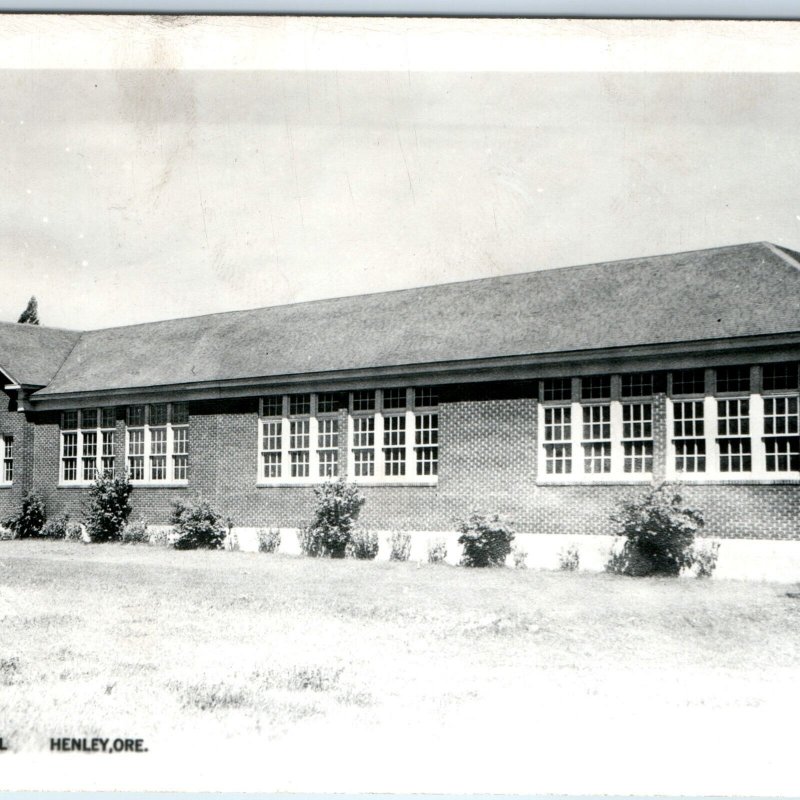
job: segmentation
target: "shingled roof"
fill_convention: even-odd
[[[50,382],[80,337],[80,332],[44,327],[39,325],[0,323],[0,369],[8,379],[22,386],[45,386]]]
[[[38,365],[37,379],[45,378],[59,357],[64,363],[39,396],[286,376],[531,355],[800,332],[800,255],[767,243],[754,243],[683,253],[548,270],[419,288],[179,319],[82,333],[73,349],[68,346],[71,334],[53,331],[53,352],[41,350],[46,366]]]

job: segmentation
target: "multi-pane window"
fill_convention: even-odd
[[[415,416],[415,442],[416,472],[417,476],[438,476],[438,434],[439,428],[438,413],[422,413]]]
[[[607,473],[611,471],[611,405],[589,405],[582,408],[583,416],[583,434],[584,474]]]
[[[79,411],[75,410],[63,412],[61,418],[61,481],[65,483],[88,483],[94,480],[98,474],[113,473],[115,465],[116,421],[116,410],[112,408],[84,408]]]
[[[783,363],[769,364],[763,366],[762,379],[762,387],[764,391],[797,391],[799,387],[798,378],[798,362]]]
[[[606,400],[611,398],[611,378],[607,375],[600,376],[592,376],[586,377],[581,380],[581,398],[584,400]]]
[[[0,432],[0,484],[10,484],[13,482],[14,465],[14,437],[9,434],[4,435]]]
[[[325,392],[300,395],[266,397],[262,399],[260,429],[261,464],[258,481],[268,483],[280,480],[310,482],[337,477],[343,472],[341,459],[346,450],[348,476],[360,481],[412,481],[431,482],[438,474],[438,394],[434,387],[389,387],[382,389],[359,389],[349,393]]]
[[[706,466],[706,445],[704,435],[704,404],[701,399],[691,401],[676,401],[673,405],[673,429],[675,453],[675,468],[677,472],[688,473],[705,472]]]
[[[752,460],[750,430],[750,401],[746,398],[739,399],[718,399],[717,404],[717,414],[719,461],[720,472],[750,472],[752,468]]]
[[[652,395],[654,391],[654,376],[652,372],[643,372],[639,373],[630,373],[621,375],[621,396],[624,398],[647,397]]]
[[[695,394],[704,394],[705,390],[705,370],[700,368],[677,370],[672,373],[672,392],[674,395]]]
[[[797,472],[800,468],[800,427],[798,413],[798,396],[769,396],[764,398],[764,439],[766,471],[772,473],[779,472]]]
[[[375,419],[372,415],[352,418],[353,434],[353,447],[352,451],[353,461],[353,476],[358,477],[367,477],[374,476],[375,466]]]
[[[318,423],[318,448],[319,476],[323,478],[330,478],[338,476],[339,418],[319,418]]]
[[[749,393],[750,389],[750,370],[749,366],[735,366],[731,367],[723,367],[715,369],[716,385],[716,391],[719,393]]]
[[[653,444],[652,403],[623,403],[622,408],[622,414],[623,468],[625,473],[651,473],[653,469]]]
[[[543,380],[541,399],[544,402],[551,402],[570,401],[572,393],[572,382],[570,378],[552,378]]]
[[[571,406],[544,407],[544,432],[545,466],[547,474],[569,474],[572,470],[571,419]]]
[[[188,407],[182,403],[158,403],[154,404],[129,406],[126,411],[126,456],[128,473],[131,480],[158,483],[187,481],[189,444]]]

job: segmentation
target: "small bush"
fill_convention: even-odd
[[[392,533],[388,540],[390,548],[390,560],[395,561],[408,561],[410,557],[412,542],[410,534],[397,531]]]
[[[527,569],[527,559],[528,553],[517,545],[512,548],[512,556],[515,569]]]
[[[447,554],[447,547],[446,540],[442,538],[437,538],[429,541],[428,546],[428,562],[433,564],[442,563],[446,560]]]
[[[274,553],[278,551],[281,543],[281,534],[279,529],[259,529],[257,533],[258,541],[258,551],[264,553]]]
[[[96,478],[90,489],[88,509],[85,518],[86,526],[90,540],[96,542],[119,541],[124,527],[132,510],[130,498],[133,488],[127,475],[114,476],[110,473],[104,473]]]
[[[4,524],[0,524],[0,541],[9,541],[17,538],[15,531],[9,527],[5,527]]]
[[[171,544],[170,540],[171,532],[162,528],[151,531],[149,538],[149,544],[153,546],[168,546]],[[172,535],[174,535],[173,531]]]
[[[3,521],[3,526],[14,533],[14,538],[28,538],[40,535],[45,525],[47,517],[44,500],[38,492],[29,492],[23,498],[20,511],[15,515],[9,517]]]
[[[696,567],[696,578],[702,578],[711,577],[716,569],[719,553],[720,543],[716,541],[712,541],[705,544],[695,544],[692,551],[692,558],[693,566]]]
[[[617,511],[610,518],[616,527],[615,534],[625,539],[622,547],[613,549],[606,565],[606,571],[637,577],[654,575],[677,576],[681,570],[692,567],[694,537],[704,524],[702,513],[698,510],[684,505],[682,498],[675,488],[664,484],[649,490],[638,498],[621,502]]]
[[[206,501],[198,500],[180,500],[173,503],[170,519],[173,529],[172,544],[175,549],[183,550],[192,549],[222,549],[228,530],[221,516]]]
[[[298,544],[303,555],[311,557],[322,557],[325,553],[322,537],[317,529],[308,528],[302,528],[297,531]]]
[[[132,522],[127,522],[123,528],[120,536],[122,543],[131,544],[149,544],[150,540],[150,535],[147,523],[142,517],[138,521]]]
[[[577,546],[573,544],[568,546],[560,551],[559,556],[559,568],[563,571],[577,571],[580,566],[580,554]]]
[[[340,478],[335,481],[329,481],[314,489],[316,503],[313,519],[306,532],[302,533],[301,548],[305,554],[317,556],[327,555],[333,558],[343,558],[365,499],[357,487]]]
[[[65,535],[65,541],[71,541],[84,542],[84,530],[81,524],[72,522],[68,522],[66,526]]]
[[[347,554],[349,557],[361,560],[374,560],[378,554],[379,546],[379,539],[376,532],[358,529],[352,532],[350,541],[347,547]]]
[[[62,540],[66,539],[66,533],[68,522],[68,516],[61,516],[50,519],[46,522],[43,527],[40,534],[42,538],[58,540]]]
[[[475,511],[465,520],[457,521],[457,528],[461,535],[458,540],[464,549],[461,565],[471,567],[503,566],[511,550],[515,535],[512,524],[505,516],[498,514],[486,514]]]

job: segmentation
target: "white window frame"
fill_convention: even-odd
[[[341,394],[337,392],[294,392],[290,394],[274,395],[280,397],[281,416],[264,414],[265,397],[259,399],[258,444],[258,463],[257,486],[304,485],[318,484],[336,478],[340,474],[341,464],[338,456],[342,434],[339,410],[319,412],[319,394]],[[292,476],[292,423],[308,422],[308,448],[301,448],[308,453],[308,476]],[[336,421],[336,447],[320,446],[321,422]],[[327,453],[336,452],[336,475],[320,475],[320,455],[323,451]],[[264,457],[266,453],[281,453],[278,462],[280,475],[268,477],[264,475]],[[264,431],[266,425],[275,426],[280,437],[280,450],[272,448],[264,448]],[[291,396],[309,395],[309,413],[291,414]]]
[[[629,483],[633,484],[650,483],[653,478],[653,472],[624,472],[624,443],[630,441],[652,442],[654,447],[654,438],[623,439],[623,406],[628,405],[651,405],[651,420],[654,413],[653,396],[647,395],[621,398],[621,374],[610,374],[610,398],[582,398],[581,377],[571,378],[571,396],[569,400],[545,400],[545,380],[539,381],[537,425],[538,456],[537,461],[537,484],[590,484]],[[610,443],[610,472],[587,472],[585,446],[596,440],[584,439],[584,408],[603,406],[609,407]],[[569,408],[571,422],[570,439],[564,443],[571,445],[571,469],[569,473],[547,472],[547,445],[554,443],[545,439],[545,426],[546,409],[557,407]]]
[[[83,487],[90,486],[98,475],[104,473],[104,459],[112,458],[114,465],[111,469],[112,473],[117,470],[116,449],[117,440],[116,431],[116,414],[115,407],[89,406],[78,409],[71,409],[66,412],[62,412],[59,434],[59,486],[74,487]],[[93,478],[84,478],[84,438],[87,434],[95,436],[94,469]],[[75,461],[75,479],[67,479],[65,468],[65,439],[67,435],[74,435],[76,440]],[[103,455],[103,444],[104,434],[114,433],[112,456]],[[70,413],[74,411],[77,416],[77,428],[67,428],[63,426],[64,413]],[[85,427],[83,423],[83,413],[89,410],[94,411],[96,417],[94,426]],[[103,411],[111,408],[115,418],[113,426],[103,426]]]
[[[404,387],[388,386],[376,390],[374,411],[353,411],[353,391],[349,395],[348,414],[348,480],[361,485],[436,485],[438,481],[438,468],[440,461],[440,449],[439,434],[441,429],[439,405],[427,406],[415,404],[416,390],[428,390],[430,387],[405,387],[405,409],[384,409],[384,394],[386,390],[396,390]],[[354,450],[359,449],[354,447],[354,425],[352,420],[357,417],[374,419],[374,442],[372,446],[374,471],[372,476],[356,476],[355,471]],[[402,447],[387,446],[385,440],[385,418],[401,416],[405,419],[405,439]],[[423,419],[427,415],[437,415],[436,427],[429,430],[436,430],[436,444],[417,443],[417,419]],[[387,474],[386,450],[405,449],[405,475]],[[418,474],[417,451],[436,448],[436,474]]]
[[[173,410],[175,406],[182,406],[187,404],[167,402],[169,403],[145,403],[131,404],[129,407],[144,406],[144,419],[142,425],[129,425],[128,407],[125,411],[125,469],[131,477],[130,463],[131,457],[131,431],[143,431],[143,453],[135,455],[143,460],[143,478],[129,478],[133,486],[184,486],[188,485],[189,422],[173,423]],[[166,440],[164,453],[152,453],[152,430],[166,429]],[[154,405],[167,407],[166,422],[150,425],[150,407]],[[186,453],[175,453],[175,433],[176,429],[187,430],[186,438],[187,446]],[[152,478],[152,459],[163,455],[165,461],[164,478]],[[176,458],[186,458],[186,478],[176,478]]]
[[[16,441],[14,435],[0,433],[0,487],[9,487],[13,485],[15,466],[15,453]],[[8,477],[10,472],[10,478]]]
[[[706,389],[704,395],[673,396],[671,373],[668,382],[666,415],[667,419],[667,452],[666,479],[688,483],[775,483],[800,480],[800,470],[767,471],[766,442],[773,437],[765,433],[765,408],[767,399],[787,397],[797,398],[798,412],[800,416],[800,389],[762,390],[763,365],[750,366],[750,392],[716,392],[715,368],[706,369]],[[706,449],[706,468],[704,472],[689,473],[677,471],[675,463],[676,451],[674,439],[674,404],[686,400],[702,400],[704,415],[704,437]],[[736,435],[726,436],[719,433],[719,417],[718,402],[728,400],[747,400],[749,407],[749,434],[745,436]],[[751,471],[721,471],[720,439],[748,439],[750,443]]]
[[[290,415],[290,394],[281,394],[281,416],[265,415],[265,397],[259,400],[257,486],[269,486],[318,484],[343,474],[340,454],[343,443],[347,451],[347,480],[364,485],[390,484],[395,485],[435,485],[438,480],[439,448],[439,405],[414,407],[415,387],[385,387],[393,389],[401,389],[405,394],[405,407],[401,409],[383,409],[383,389],[324,392],[297,392],[291,394],[310,394],[310,415],[294,416]],[[385,417],[398,416],[404,418],[405,436],[403,447],[405,458],[405,475],[386,475],[385,449],[399,449],[384,446]],[[290,440],[291,422],[300,418],[309,420],[309,476],[291,476]],[[363,449],[354,447],[354,422],[356,418],[371,419],[373,427],[373,438],[370,450],[373,456],[373,475],[355,475],[354,450]],[[264,476],[264,457],[267,452],[279,451],[264,449],[264,430],[266,424],[279,425],[281,443],[280,476]],[[430,414],[437,414],[436,436],[436,444],[417,443],[417,419]],[[417,453],[435,448],[437,474],[417,475]],[[319,396],[329,393],[347,395],[347,409],[339,408],[332,412],[319,412]],[[375,403],[370,411],[353,411],[353,396],[356,391],[374,391]],[[320,453],[336,451],[337,476],[320,475],[321,460]],[[336,447],[321,446],[320,434],[324,435],[323,424],[328,420],[335,420],[338,429],[336,433]]]

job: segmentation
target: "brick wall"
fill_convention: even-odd
[[[14,437],[14,473],[11,487],[0,486],[0,521],[19,509],[23,495],[31,486],[34,464],[33,456],[34,426],[27,418],[25,414],[18,412],[16,402],[8,394],[0,390],[0,433]]]
[[[449,390],[440,403],[440,465],[438,486],[373,486],[362,489],[367,501],[360,520],[367,528],[452,531],[453,519],[476,509],[509,513],[515,520],[520,533],[567,534],[609,534],[608,517],[618,500],[643,489],[624,485],[536,486],[536,435],[538,410],[532,385],[501,386],[461,387]],[[171,501],[189,495],[201,495],[240,526],[299,527],[310,518],[314,497],[311,487],[256,487],[258,467],[258,402],[256,398],[190,404],[189,488],[135,488],[134,510],[154,524],[166,524]],[[708,522],[706,535],[718,537],[800,539],[800,485],[788,484],[687,485],[685,497],[704,511]],[[78,515],[85,490],[57,488],[59,437],[56,415],[40,416],[28,461],[37,465],[33,484],[46,495],[50,512]],[[662,475],[666,449],[665,398],[660,394],[654,399],[654,452],[657,477]],[[120,410],[117,426],[117,465],[124,465],[124,421]],[[0,410],[0,424],[24,426],[24,416]],[[339,463],[345,468],[347,455],[343,435]],[[0,490],[0,514],[11,494]],[[345,430],[346,412],[342,412],[341,430]]]

